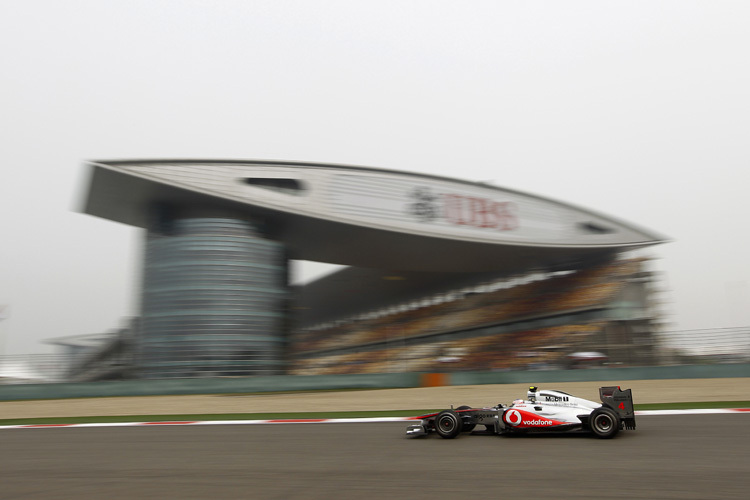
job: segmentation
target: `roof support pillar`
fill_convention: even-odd
[[[142,296],[142,324],[136,339],[136,360],[138,376],[144,378],[203,377],[283,374],[287,291],[287,269],[284,246],[280,243],[263,238],[258,229],[258,224],[229,214],[159,206],[152,208],[151,224],[146,235]]]

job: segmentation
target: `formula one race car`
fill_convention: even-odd
[[[407,436],[423,436],[435,432],[443,438],[450,439],[457,437],[461,432],[471,432],[480,424],[487,430],[483,433],[501,435],[545,431],[587,431],[599,438],[612,438],[622,429],[634,430],[636,426],[631,389],[622,390],[617,386],[599,388],[601,403],[578,398],[564,392],[555,390],[541,390],[532,385],[527,394],[527,400],[516,400],[509,406],[499,404],[493,407],[475,408],[464,406],[418,417],[422,423],[409,426],[407,430]]]

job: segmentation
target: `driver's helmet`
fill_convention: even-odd
[[[536,400],[536,395],[538,391],[538,387],[534,386],[530,386],[527,395],[528,400],[532,402]]]

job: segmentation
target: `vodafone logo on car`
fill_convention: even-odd
[[[504,414],[504,419],[506,423],[512,426],[516,426],[522,422],[522,416],[519,411],[515,410],[509,410]]]
[[[510,409],[504,414],[503,419],[507,425],[515,427],[527,427],[548,426],[552,426],[555,422],[551,420],[537,417],[538,416],[514,409]]]

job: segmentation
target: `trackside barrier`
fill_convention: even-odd
[[[222,378],[109,381],[77,383],[0,385],[0,401],[18,400],[126,396],[262,393],[300,391],[395,388],[411,388],[420,386],[420,373],[386,373],[382,374],[300,376],[270,376]]]
[[[226,378],[110,381],[83,383],[65,383],[0,385],[0,401],[125,396],[258,393],[300,391],[429,387],[444,385],[468,385],[560,382],[579,382],[609,380],[640,380],[750,377],[750,364],[716,364],[685,366],[616,368],[604,368],[569,370],[491,372],[417,373],[403,373],[303,376],[269,376]]]
[[[420,377],[420,387],[439,387],[449,385],[450,379],[450,374],[444,373],[423,373]]]

